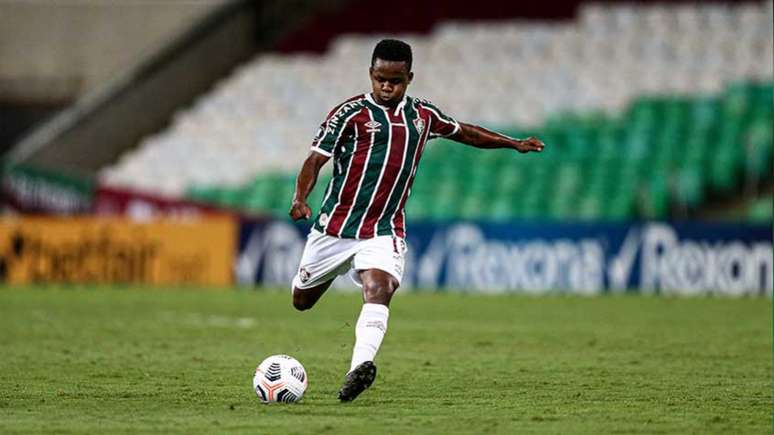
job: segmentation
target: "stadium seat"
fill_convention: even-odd
[[[515,218],[600,219],[665,218],[676,211],[697,208],[709,193],[729,194],[742,185],[770,174],[772,153],[772,27],[770,2],[720,6],[709,4],[653,5],[588,3],[581,6],[577,19],[566,23],[519,21],[488,24],[444,22],[428,35],[405,37],[414,46],[416,79],[409,94],[428,97],[457,119],[488,126],[515,137],[540,136],[548,145],[543,155],[516,156],[501,152],[482,152],[440,140],[427,148],[409,203],[409,214],[416,218],[510,219]],[[178,113],[171,127],[150,138],[100,174],[104,184],[159,190],[241,209],[285,216],[293,189],[293,178],[325,113],[341,100],[368,88],[363,67],[377,38],[369,35],[342,35],[324,56],[264,54],[251,60],[189,108]],[[319,202],[326,183],[320,181],[309,202]],[[177,162],[185,154],[186,165]]]

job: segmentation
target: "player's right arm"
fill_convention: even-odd
[[[355,108],[345,102],[333,109],[321,125],[313,141],[310,152],[303,164],[296,181],[296,187],[289,214],[293,220],[308,219],[312,216],[312,212],[306,201],[317,181],[320,169],[332,156],[337,145],[348,125],[348,121],[355,112]]]
[[[293,220],[310,219],[312,212],[306,201],[316,182],[319,174],[320,168],[328,161],[330,157],[313,150],[306,159],[303,164],[296,181],[295,192],[289,214]]]

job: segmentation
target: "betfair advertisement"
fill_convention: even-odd
[[[236,226],[233,220],[225,217],[186,221],[157,221],[140,223],[121,218],[38,218],[0,219],[0,279],[8,284],[57,283],[87,283],[226,286],[232,284],[232,272],[235,248]]]

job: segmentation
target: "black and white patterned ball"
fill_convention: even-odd
[[[287,355],[273,355],[263,360],[256,369],[253,381],[254,391],[261,401],[265,403],[293,403],[299,401],[303,395],[308,385],[308,378],[305,370],[299,361]]]

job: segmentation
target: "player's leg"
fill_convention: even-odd
[[[302,289],[297,287],[293,287],[293,305],[297,310],[302,311],[312,308],[330,286],[334,280],[333,278],[314,287]]]
[[[356,325],[356,338],[351,362],[350,371],[367,361],[373,361],[386,333],[389,315],[389,306],[392,296],[399,286],[398,280],[390,274],[380,269],[367,269],[359,272],[363,288],[364,303]]]
[[[355,257],[356,283],[362,285],[364,302],[355,330],[356,338],[349,372],[339,393],[340,401],[352,401],[373,383],[376,375],[375,357],[380,347],[387,329],[389,313],[389,305],[393,295],[400,285],[406,249],[403,240],[387,238],[370,241]]]
[[[389,315],[389,306],[392,296],[399,286],[398,280],[390,274],[380,269],[367,269],[359,272],[363,288],[364,303],[358,320],[356,324],[356,338],[351,362],[350,371],[367,361],[373,361],[386,333]]]
[[[391,274],[379,269],[369,269],[358,272],[363,286],[363,298],[365,304],[376,304],[388,307],[393,295],[399,286],[398,280]]]
[[[374,360],[386,333],[389,314],[389,306],[392,296],[399,286],[398,280],[390,274],[382,270],[376,269],[359,270],[359,274],[363,287],[364,303],[356,325],[356,338],[349,372],[339,393],[339,399],[343,401],[350,401],[355,399],[358,395],[371,386],[376,376],[376,368]]]

